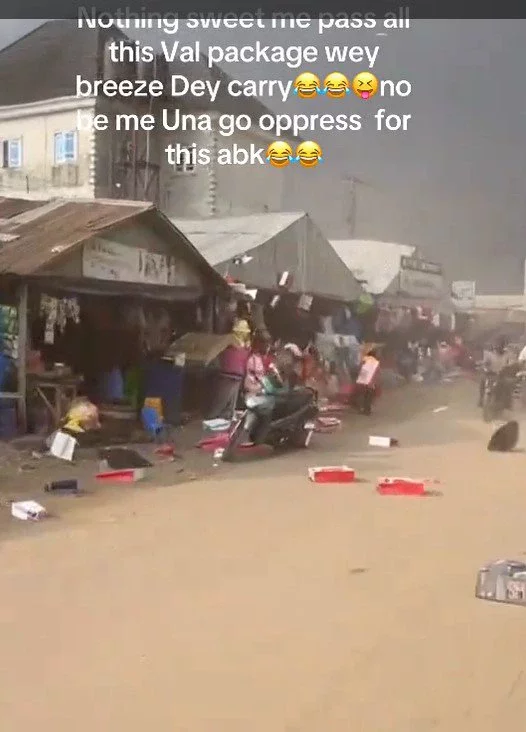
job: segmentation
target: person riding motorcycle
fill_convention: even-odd
[[[507,349],[505,340],[501,339],[492,349],[485,352],[482,365],[483,369],[483,373],[479,387],[479,399],[478,406],[482,408],[483,404],[484,394],[488,378],[496,378],[500,397],[507,408],[511,404],[512,390],[509,380],[505,378],[506,375],[505,370],[513,364],[514,360],[512,356]]]

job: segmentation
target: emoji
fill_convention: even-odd
[[[279,168],[283,168],[289,165],[289,163],[293,161],[292,150],[289,144],[283,141],[277,140],[270,144],[267,149],[266,158],[269,163],[274,167]]]
[[[324,91],[328,97],[338,99],[343,98],[350,93],[350,84],[348,78],[339,72],[334,72],[326,76],[324,83]]]
[[[378,92],[378,80],[374,75],[369,72],[361,72],[354,77],[352,84],[352,88],[356,96],[364,100],[372,98]]]
[[[317,166],[319,162],[322,162],[322,149],[316,142],[310,141],[306,141],[299,144],[296,151],[296,161],[299,161],[301,166],[308,168],[311,168]]]
[[[316,75],[310,72],[304,72],[297,77],[294,82],[294,94],[303,99],[316,97],[317,95],[321,93],[320,80]]]

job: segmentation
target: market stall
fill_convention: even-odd
[[[212,330],[215,300],[228,297],[228,286],[178,230],[153,206],[145,203],[96,201],[92,202],[62,201],[44,204],[30,211],[2,220],[2,204],[0,200],[0,234],[6,241],[0,250],[0,273],[4,305],[17,310],[15,344],[9,359],[16,365],[16,386],[1,398],[18,404],[19,428],[48,430],[59,424],[72,400],[80,393],[99,405],[101,415],[106,410],[130,422],[135,421],[145,398],[157,398],[157,371],[173,338],[190,330]],[[163,407],[164,413],[174,419],[181,415],[183,364],[170,364],[171,397]],[[7,329],[1,341],[8,344]]]

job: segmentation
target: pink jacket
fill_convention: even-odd
[[[220,356],[220,371],[225,374],[242,378],[245,376],[247,362],[249,355],[249,351],[247,348],[235,346],[229,346]]]

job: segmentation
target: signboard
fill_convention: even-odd
[[[82,259],[82,266],[83,276],[94,279],[167,286],[193,286],[199,284],[199,276],[184,262],[166,255],[149,252],[148,250],[129,246],[103,239],[97,239],[84,245]]]
[[[400,292],[410,297],[438,299],[442,298],[444,294],[444,285],[441,266],[415,258],[403,256],[401,258],[401,269],[399,277],[399,288]]]
[[[138,250],[107,240],[98,239],[83,246],[83,256],[82,269],[84,277],[109,281],[136,282],[139,268],[139,259]]]
[[[414,257],[402,256],[401,259],[401,269],[406,269],[424,273],[439,275],[443,275],[442,268],[440,265],[422,260]]]
[[[475,307],[476,293],[476,281],[452,281],[451,291],[452,297],[455,304],[459,309],[472,309]]]

